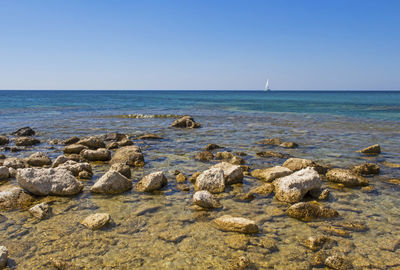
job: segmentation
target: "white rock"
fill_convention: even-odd
[[[64,163],[68,161],[69,160],[65,155],[61,155],[57,157],[53,163],[51,167],[54,168],[55,168]]]
[[[227,162],[223,162],[216,164],[210,168],[218,168],[222,169],[224,174],[225,184],[228,185],[238,183],[242,183],[243,181],[243,177],[244,177],[242,168],[240,166],[231,164]]]
[[[274,167],[273,167],[265,169],[257,169],[252,171],[251,174],[252,176],[265,181],[270,182],[277,178],[283,177],[291,174],[292,172],[292,170],[282,166],[276,166]]]
[[[207,190],[212,193],[220,193],[224,191],[225,190],[225,186],[224,173],[222,169],[218,168],[212,168],[210,169],[205,171],[200,174],[197,178],[195,184],[195,190]]]
[[[47,203],[43,202],[43,203],[38,204],[30,208],[29,211],[30,212],[32,216],[36,217],[38,219],[43,219],[47,216],[49,215],[50,211],[50,207]]]
[[[90,191],[96,193],[115,194],[124,192],[132,188],[132,182],[127,178],[118,172],[113,170],[107,172],[91,187]]]
[[[200,190],[202,191],[197,191],[193,196],[193,203],[201,207],[206,208],[216,208],[220,206],[218,202],[210,192],[205,190]]]
[[[160,172],[155,172],[145,176],[136,184],[135,189],[142,192],[149,192],[160,189],[167,184],[167,180],[162,171],[158,171]]]
[[[92,230],[96,230],[101,228],[107,224],[111,221],[111,216],[107,213],[95,213],[97,214],[93,214],[85,218],[81,223],[82,224],[88,228]]]

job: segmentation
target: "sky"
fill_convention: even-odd
[[[252,90],[263,89],[267,77],[273,90],[400,90],[400,0],[281,0],[130,0],[83,0],[0,0],[0,89],[96,89],[169,90]]]

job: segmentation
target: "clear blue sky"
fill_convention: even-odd
[[[0,89],[263,89],[266,78],[270,78],[271,89],[370,89],[400,89],[400,0],[281,0],[158,0],[125,1],[119,0],[47,0],[0,0]]]

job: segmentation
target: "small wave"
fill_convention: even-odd
[[[138,119],[155,118],[176,118],[181,117],[181,115],[167,114],[128,114],[126,115],[117,115],[105,116],[108,118],[131,118]]]

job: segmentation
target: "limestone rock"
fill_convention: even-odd
[[[112,165],[109,170],[117,171],[118,172],[127,178],[130,178],[131,176],[131,170],[129,166],[122,163],[116,163]]]
[[[252,171],[251,174],[254,177],[265,181],[270,182],[276,179],[277,178],[284,177],[293,173],[291,170],[285,167],[279,166],[269,168],[265,169],[257,169]]]
[[[294,148],[298,147],[298,144],[294,142],[284,142],[279,145],[280,147],[289,148]]]
[[[50,207],[47,203],[43,202],[43,203],[38,204],[30,208],[29,211],[31,215],[38,219],[43,219],[47,217],[50,213]]]
[[[57,157],[54,161],[51,167],[54,168],[55,168],[64,163],[68,161],[70,159],[68,158],[64,155],[61,155]]]
[[[64,145],[68,145],[77,143],[80,139],[78,137],[74,136],[72,137],[71,137],[63,141],[63,143]]]
[[[6,158],[3,162],[3,166],[10,168],[18,169],[20,168],[24,168],[26,167],[25,162],[21,159],[14,157],[10,157],[12,158]]]
[[[375,175],[379,174],[380,170],[380,169],[379,165],[372,163],[365,163],[363,164],[352,167],[354,168],[350,169],[357,174],[364,175]]]
[[[0,246],[0,269],[4,268],[7,264],[8,256],[8,249],[4,246]]]
[[[92,174],[87,171],[83,170],[84,171],[80,171],[77,177],[79,179],[83,179],[90,180],[92,178]]]
[[[259,229],[255,222],[246,218],[238,217],[234,217],[229,215],[225,215],[215,219],[214,221],[219,228],[224,231],[229,231],[243,233],[250,233],[248,234],[256,233],[260,230]]]
[[[141,151],[140,147],[132,145],[133,146],[127,146],[117,149],[114,154],[110,162],[112,164],[119,163],[123,163],[130,166],[134,166],[139,167],[144,165],[144,157]]]
[[[190,116],[184,116],[174,121],[171,126],[173,127],[184,128],[200,128],[201,126],[199,123],[195,122],[195,120]]]
[[[310,236],[302,243],[304,246],[314,251],[315,251],[319,250],[323,248],[325,249],[329,249],[337,245],[337,241],[329,237],[325,236],[317,236],[319,237],[314,236]]]
[[[35,131],[32,128],[28,127],[23,127],[12,133],[10,134],[17,136],[31,136],[35,135]]]
[[[249,193],[253,194],[257,194],[265,196],[269,196],[274,190],[274,185],[269,183],[266,183],[262,185],[251,189],[249,192]]]
[[[70,171],[63,169],[58,168],[54,169],[39,169],[27,168],[25,169],[19,169],[17,172],[17,180],[19,185],[26,190],[33,194],[38,195],[59,195],[64,196],[73,195],[78,193],[82,191],[83,185],[78,181],[75,178]]]
[[[381,153],[381,149],[379,144],[375,144],[375,145],[370,146],[356,152],[359,152],[365,154],[369,154],[376,155]]]
[[[226,162],[222,162],[212,166],[211,168],[219,168],[223,170],[224,177],[226,186],[227,185],[229,185],[237,183],[242,183],[243,181],[243,177],[244,177],[242,168],[240,166],[231,164]]]
[[[159,140],[164,139],[160,136],[155,134],[149,133],[147,134],[146,134],[139,136],[139,139],[144,140]]]
[[[345,169],[336,168],[328,171],[326,175],[326,179],[331,182],[339,183],[344,185],[345,186],[364,186],[369,184],[369,181],[363,177],[358,175],[347,169]]]
[[[209,151],[217,149],[222,148],[222,147],[216,144],[212,143],[210,144],[208,144],[204,149],[205,151]]]
[[[67,154],[80,154],[81,151],[85,149],[87,149],[89,148],[85,146],[80,144],[69,144],[71,145],[66,145],[63,150],[64,153]]]
[[[326,258],[325,263],[325,265],[332,269],[339,270],[348,270],[353,269],[351,262],[344,258],[337,255],[333,255]]]
[[[274,151],[263,151],[261,152],[257,152],[256,155],[262,157],[271,158],[269,157],[283,158],[287,158],[290,156],[287,154]]]
[[[210,169],[205,171],[200,174],[197,178],[195,184],[195,190],[207,190],[212,193],[219,193],[224,191],[225,189],[225,183],[223,170],[219,168],[212,168]]]
[[[118,141],[118,145],[119,147],[130,146],[134,144],[131,140],[127,138],[128,139],[124,139],[120,141]]]
[[[50,165],[51,163],[51,159],[43,153],[41,152],[37,152],[31,155],[27,158],[27,163],[32,166],[40,166]]]
[[[85,171],[92,175],[92,168],[90,164],[85,162],[79,163],[75,161],[71,160],[68,160],[57,167],[57,168],[64,169],[65,169],[71,172],[75,177],[79,175],[81,172]]]
[[[158,171],[160,172],[154,172],[150,174],[145,176],[136,184],[135,189],[141,192],[149,192],[160,189],[166,185],[167,185],[167,180],[162,171]]]
[[[257,144],[268,145],[273,145],[277,146],[281,144],[282,143],[280,139],[278,138],[270,138],[268,139],[264,139],[258,142],[257,143]]]
[[[216,208],[220,207],[220,204],[219,203],[210,192],[205,190],[200,190],[202,191],[197,191],[193,196],[193,203],[203,208]]]
[[[321,186],[321,181],[317,172],[312,168],[308,167],[292,174],[278,179],[274,182],[275,190],[275,196],[278,200],[291,203],[299,202],[304,196],[308,192],[314,189],[319,189]]]
[[[313,161],[305,159],[297,158],[290,158],[284,162],[282,166],[287,168],[293,171],[297,171],[308,167],[312,167],[316,164]]]
[[[0,139],[0,145],[4,145],[9,143],[9,140],[7,136],[2,136],[1,134]]]
[[[86,149],[81,151],[80,154],[83,158],[89,161],[107,161],[111,159],[111,152],[108,150],[104,148],[99,148],[95,150]]]
[[[106,133],[108,134],[104,135],[104,140],[107,141],[121,141],[125,139],[128,139],[128,135],[115,132],[110,132],[112,133]]]
[[[289,207],[286,212],[288,216],[304,221],[311,221],[317,219],[324,219],[337,217],[339,215],[337,211],[333,209],[326,207],[319,203],[315,202],[299,202]]]
[[[88,228],[92,230],[96,230],[101,228],[108,224],[111,220],[111,216],[107,213],[98,213],[90,215],[84,219],[81,223],[82,224]]]
[[[77,144],[83,145],[89,148],[90,149],[95,149],[93,150],[100,148],[105,148],[105,145],[103,141],[99,138],[93,136],[91,137],[85,138],[78,141]]]
[[[10,186],[3,189],[0,193],[0,210],[8,210],[21,209],[25,208],[33,203],[34,199],[33,197],[23,191],[20,187]]]
[[[204,151],[197,153],[195,156],[195,160],[202,161],[209,161],[213,159],[214,157],[213,153],[209,151]]]
[[[18,137],[14,139],[16,147],[17,146],[30,146],[35,145],[40,143],[40,141],[38,139],[30,137]]]
[[[95,184],[91,187],[90,191],[94,193],[115,194],[121,193],[126,191],[132,188],[132,181],[131,181],[127,178],[118,172],[113,170],[111,170],[107,172],[98,180],[97,180]]]
[[[180,174],[176,175],[176,180],[178,183],[182,183],[186,181],[186,176],[182,173],[178,173]]]
[[[106,147],[106,149],[110,150],[115,149],[117,149],[119,146],[120,145],[116,142],[113,142],[109,143]]]
[[[9,170],[8,168],[4,166],[0,166],[0,180],[5,180],[9,178]]]

